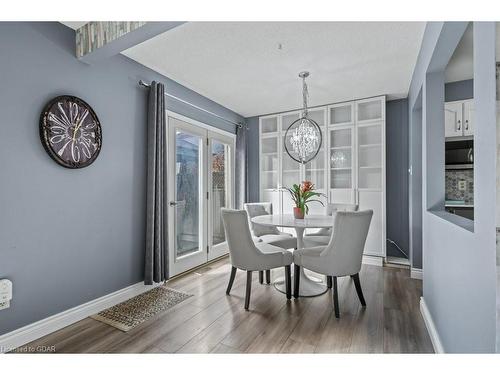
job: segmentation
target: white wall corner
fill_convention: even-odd
[[[423,270],[418,268],[414,268],[412,267],[410,271],[410,276],[412,279],[416,279],[423,280]]]
[[[110,307],[127,300],[153,288],[161,284],[150,285],[146,285],[142,282],[135,284],[75,307],[20,328],[16,330],[0,336],[0,353],[8,352],[51,333],[70,325]]]
[[[439,334],[436,328],[429,310],[425,302],[424,297],[421,297],[420,302],[420,310],[422,316],[433,346],[435,353],[440,354],[445,353]]]

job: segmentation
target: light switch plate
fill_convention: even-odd
[[[460,180],[458,183],[458,190],[463,191],[467,190],[466,189],[466,181],[464,180]]]

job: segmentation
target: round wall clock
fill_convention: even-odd
[[[50,101],[45,107],[40,116],[40,137],[44,147],[52,159],[53,159],[59,164],[67,168],[82,168],[92,164],[97,157],[101,149],[102,141],[101,125],[94,111],[85,101],[73,96],[58,96]]]

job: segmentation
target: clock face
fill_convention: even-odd
[[[53,99],[47,104],[40,117],[40,136],[45,149],[54,160],[61,165],[68,168],[82,168],[91,164],[97,157],[100,151],[102,142],[101,126],[95,113],[87,103],[77,97],[71,96],[60,96]]]

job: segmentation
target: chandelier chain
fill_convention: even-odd
[[[302,77],[303,81],[303,113],[302,117],[307,117],[308,111],[308,105],[307,101],[308,97],[308,89],[306,81],[306,76]]]

